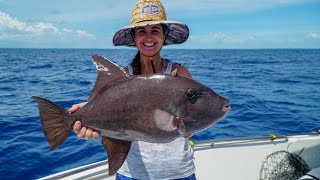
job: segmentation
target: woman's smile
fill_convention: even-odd
[[[156,43],[143,43],[144,46],[149,47],[153,47]]]

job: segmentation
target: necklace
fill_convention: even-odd
[[[152,68],[154,73],[156,73],[156,72],[153,61],[152,59],[151,62]],[[164,68],[162,59],[161,57],[161,61],[162,73],[164,73]]]

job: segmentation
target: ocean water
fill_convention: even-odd
[[[131,60],[137,51],[130,49],[104,50],[98,49],[0,49],[0,179],[34,179],[72,168],[106,159],[106,155],[100,141],[92,141],[79,140],[73,132],[61,147],[51,153],[41,128],[37,105],[30,97],[34,95],[47,98],[57,103],[65,108],[69,108],[74,104],[86,101],[93,86],[96,78],[96,71],[90,57],[95,54],[103,55],[118,64],[124,66]],[[320,49],[272,49],[250,50],[174,50],[165,49],[161,52],[163,57],[173,60],[188,67],[194,79],[210,87],[231,101],[232,110],[227,117],[208,129],[192,137],[193,140],[221,139],[238,137],[257,136],[267,136],[271,133],[282,135],[307,133],[320,129]]]

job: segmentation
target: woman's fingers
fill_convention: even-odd
[[[92,138],[95,140],[99,139],[100,135],[99,133],[95,131],[90,128],[88,128],[84,126],[82,128],[81,123],[80,121],[76,121],[75,126],[74,124],[74,129],[73,129],[76,134],[78,134],[78,138],[86,138],[84,139],[88,140]]]
[[[100,135],[100,134],[95,131],[92,133],[93,137],[94,140],[98,140]]]
[[[84,126],[83,126],[80,131],[78,135],[78,138],[84,138],[86,134],[87,128]]]
[[[70,113],[74,113],[75,112],[80,108],[79,105],[80,104],[76,104],[72,106],[69,110]]]
[[[99,133],[95,131],[90,128],[88,128],[84,126],[82,126],[80,121],[76,121],[73,127],[74,132],[77,134],[78,134],[78,138],[86,138],[84,139],[88,140],[92,138],[95,140],[97,140],[98,139],[100,135]],[[69,109],[70,113],[74,113],[75,112],[84,106],[87,102],[83,102],[83,103],[76,104],[74,105]]]
[[[91,138],[92,138],[93,130],[89,128],[88,128],[85,134],[85,139],[88,140]]]
[[[86,102],[81,102],[83,103],[75,104],[69,109],[70,114],[71,113],[74,113],[75,112],[81,108],[86,104],[88,103]]]
[[[81,122],[80,121],[76,121],[74,125],[73,129],[76,134],[79,134],[79,132],[81,129]]]

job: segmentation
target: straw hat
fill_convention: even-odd
[[[116,32],[113,38],[113,44],[116,46],[136,46],[133,37],[133,29],[136,27],[150,25],[158,24],[162,24],[166,25],[165,32],[166,37],[164,45],[176,44],[180,44],[184,42],[188,39],[189,35],[189,31],[188,26],[180,22],[174,21],[167,21],[166,16],[165,10],[162,4],[159,0],[139,0],[139,1],[134,8],[131,15],[131,24],[127,26],[123,27],[123,28]]]

